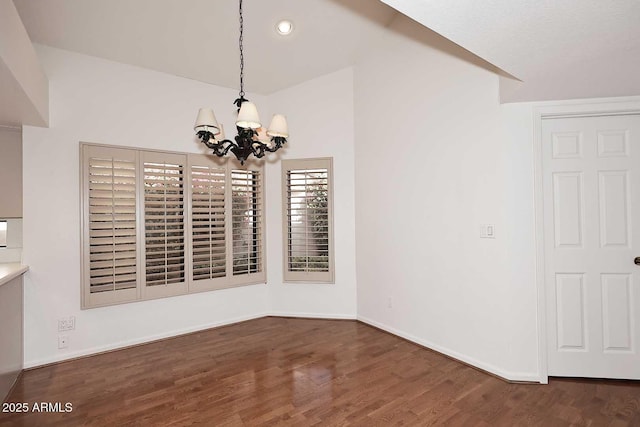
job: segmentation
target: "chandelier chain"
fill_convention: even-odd
[[[245,93],[244,90],[244,66],[243,43],[243,19],[242,0],[239,0],[239,17],[240,31],[239,40],[240,62],[240,90],[239,95],[241,99],[244,98]]]
[[[194,129],[197,136],[216,156],[223,157],[229,152],[233,153],[242,165],[252,155],[258,158],[264,157],[266,153],[278,151],[287,141],[288,131],[285,117],[281,115],[274,115],[270,127],[260,132],[254,126],[261,127],[255,106],[244,97],[244,60],[243,37],[244,24],[243,15],[243,0],[239,0],[239,26],[240,86],[239,97],[234,102],[238,109],[238,118],[236,122],[237,134],[233,139],[225,139],[222,133],[222,128],[217,122],[212,109],[200,108]],[[244,103],[245,111],[241,108]]]

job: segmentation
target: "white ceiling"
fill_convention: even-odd
[[[33,42],[143,67],[222,86],[235,88],[239,86],[238,32],[238,0],[13,0]],[[397,11],[376,0],[245,0],[244,4],[245,90],[267,94],[351,65],[364,41],[389,23]],[[296,28],[290,37],[282,37],[275,32],[276,22],[284,18],[292,20]]]
[[[523,84],[508,83],[502,87],[502,101],[560,99],[630,95],[640,95],[640,0],[389,0],[381,0],[403,13],[521,80]]]
[[[246,90],[267,94],[353,64],[359,50],[367,48],[367,41],[375,40],[396,16],[396,9],[522,81],[501,78],[501,98],[504,102],[628,95],[640,95],[640,0],[382,0],[391,7],[377,0],[245,0],[245,18]],[[238,88],[238,21],[237,0],[13,0],[31,38],[34,42],[143,67],[232,88]],[[292,19],[296,28],[291,38],[283,38],[274,31],[275,23],[282,18]]]

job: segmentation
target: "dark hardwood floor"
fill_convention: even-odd
[[[131,348],[26,371],[6,402],[27,402],[30,413],[0,413],[0,426],[175,426],[336,425],[384,426],[391,425],[511,426],[530,425],[640,426],[640,382],[552,379],[549,385],[511,384],[401,339],[355,321],[264,318]],[[58,407],[45,405],[45,409],[64,409],[67,402],[72,404],[72,412],[32,412],[33,407],[40,402],[61,403]]]

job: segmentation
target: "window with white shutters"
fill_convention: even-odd
[[[263,211],[262,200],[262,179],[261,172],[257,170],[232,170],[232,215],[233,253],[233,276],[249,275],[263,272],[263,266],[262,215]]]
[[[317,282],[334,283],[334,275],[332,199],[332,159],[305,159],[303,160],[286,160],[282,162],[283,178],[283,219],[284,241],[284,282]]]
[[[265,282],[262,167],[249,167],[245,170],[232,169],[229,162],[219,162],[207,155],[183,154],[86,144],[81,144],[82,160],[82,203],[83,215],[82,230],[83,308],[87,308]]]

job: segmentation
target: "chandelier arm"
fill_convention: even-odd
[[[224,140],[211,142],[207,136],[203,135],[201,138],[201,142],[210,149],[213,150],[213,154],[221,157],[227,154],[232,147],[236,145],[233,141],[226,139]]]
[[[233,142],[225,139],[225,140],[220,141],[220,142],[217,147],[212,148],[214,149],[213,154],[217,155],[217,156],[221,157],[225,156],[231,148],[237,145]],[[226,146],[223,144],[227,144]]]
[[[255,157],[260,158],[262,158],[265,154],[265,149],[267,148],[265,144],[259,141],[254,141],[252,145],[251,144],[252,151]]]
[[[218,148],[219,146],[220,145],[216,142],[213,142],[213,143],[209,141],[201,141],[202,143],[210,149],[214,149],[214,150]]]
[[[273,137],[272,136],[271,141],[274,145],[271,147],[265,145],[265,150],[269,152],[275,152],[282,147],[287,140],[283,137]]]

